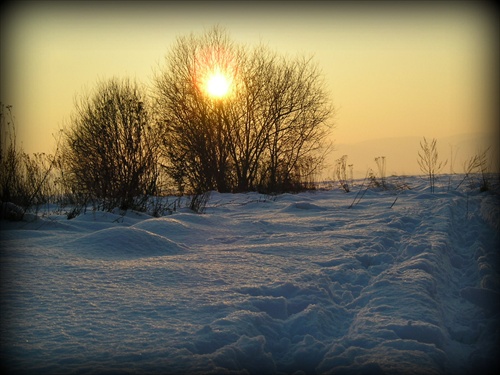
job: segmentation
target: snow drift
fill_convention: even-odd
[[[132,227],[128,228],[120,227],[114,227],[96,231],[96,232],[85,235],[73,241],[69,241],[68,246],[76,250],[76,252],[83,256],[110,258],[124,258],[152,256],[158,256],[178,253],[184,250],[180,245],[162,236],[152,233],[148,231]]]
[[[205,215],[183,212],[155,219],[144,214],[92,213],[67,221],[64,216],[52,215],[29,222],[2,222],[1,238],[2,290],[2,367],[10,373],[83,373],[240,374],[455,374],[484,373],[498,365],[497,353],[499,340],[498,195],[493,193],[457,192],[440,186],[435,194],[430,194],[420,178],[408,178],[412,190],[400,192],[387,191],[369,191],[351,208],[358,184],[349,195],[337,189],[269,197],[253,194],[213,194]]]

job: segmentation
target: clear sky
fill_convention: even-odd
[[[498,135],[497,103],[498,99],[498,22],[495,11],[483,2],[419,2],[415,3],[377,2],[346,3],[305,1],[295,2],[101,2],[89,3],[36,1],[27,3],[15,2],[3,6],[1,20],[1,103],[12,105],[18,128],[18,136],[27,152],[52,151],[55,133],[69,120],[76,96],[93,87],[98,80],[115,76],[133,78],[150,85],[154,69],[160,64],[177,37],[193,32],[201,33],[216,24],[225,27],[235,42],[253,45],[263,42],[281,54],[312,56],[324,74],[336,112],[332,136],[336,144],[347,144],[384,138],[413,137],[441,138],[460,134],[477,133]]]

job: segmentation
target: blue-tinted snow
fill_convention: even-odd
[[[97,373],[227,374],[474,374],[498,364],[497,352],[499,340],[498,195],[491,192],[484,193],[448,190],[445,184],[431,194],[422,179],[413,176],[405,179],[412,189],[398,194],[393,191],[370,190],[350,209],[357,190],[347,194],[337,189],[269,197],[257,194],[213,194],[204,216],[184,211],[158,218],[132,212],[90,212],[68,221],[64,215],[45,216],[29,222],[1,222],[1,259],[2,369],[18,374]]]

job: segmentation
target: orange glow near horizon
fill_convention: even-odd
[[[456,170],[484,145],[498,151],[498,127],[496,78],[498,74],[497,20],[482,2],[451,4],[440,2],[423,2],[411,5],[358,6],[334,2],[300,2],[283,8],[280,3],[257,2],[251,5],[244,2],[226,3],[201,2],[195,7],[186,2],[175,6],[161,2],[146,7],[141,3],[119,8],[98,6],[92,2],[76,2],[68,7],[56,2],[49,6],[41,2],[34,2],[27,6],[19,2],[4,11],[1,27],[0,102],[13,106],[17,138],[26,153],[53,153],[57,146],[53,135],[70,123],[74,110],[74,100],[99,80],[114,77],[133,77],[148,89],[154,84],[151,71],[157,66],[159,74],[164,67],[161,63],[180,37],[193,35],[196,45],[186,51],[184,83],[212,109],[222,102],[238,103],[251,79],[240,62],[256,47],[268,47],[276,58],[310,57],[324,80],[329,102],[334,108],[333,131],[327,141],[335,144],[329,158],[333,161],[346,153],[362,179],[367,169],[373,167],[373,157],[386,156],[388,173],[420,174],[416,156],[422,136],[437,139],[443,160],[449,157],[451,147],[458,152],[454,164]],[[228,38],[212,39],[203,37],[211,25],[219,25],[228,32]]]

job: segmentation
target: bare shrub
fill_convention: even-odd
[[[478,176],[479,183],[476,185],[479,185],[479,189],[481,192],[489,190],[490,186],[487,164],[488,164],[488,155],[489,147],[483,151],[473,156],[463,164],[464,172],[464,176],[456,188],[457,189],[461,186],[464,181],[468,180],[471,188],[474,188],[476,184],[474,177],[474,175]]]
[[[343,156],[335,161],[335,175],[340,185],[341,189],[342,189],[346,192],[350,191],[347,174],[347,155],[343,155]]]
[[[195,194],[189,197],[189,204],[188,206],[193,212],[201,214],[205,212],[206,206],[210,198],[211,193],[212,192],[208,191],[207,192],[199,194]]]
[[[54,156],[43,153],[39,153],[31,155],[18,148],[16,138],[16,131],[14,119],[11,106],[5,106],[2,104],[0,110],[0,202],[9,203],[8,205],[3,205],[4,210],[10,206],[9,212],[14,212],[12,208],[14,204],[19,207],[15,215],[10,215],[10,219],[16,219],[21,220],[25,212],[33,208],[38,211],[39,206],[47,202],[53,194],[51,175],[54,165]]]
[[[375,163],[376,163],[381,182],[380,181],[381,186],[383,189],[387,189],[386,182],[386,161],[385,156],[375,157]]]
[[[75,195],[86,197],[90,200],[100,200],[103,209],[110,210],[117,206],[123,209],[140,207],[149,196],[158,193],[157,184],[159,176],[158,165],[157,135],[147,98],[138,84],[127,79],[121,80],[115,78],[107,81],[99,82],[95,90],[90,94],[81,98],[76,104],[76,108],[69,128],[65,130],[65,142],[63,162],[67,171],[64,179]]]
[[[431,190],[432,194],[435,189],[436,176],[447,163],[447,161],[441,162],[443,161],[438,162],[438,153],[436,145],[437,142],[435,138],[429,143],[425,137],[420,143],[421,149],[418,153],[418,163],[422,172],[428,177]]]

